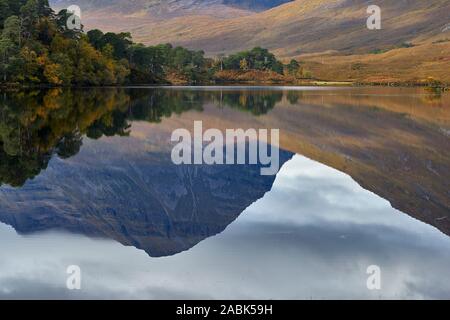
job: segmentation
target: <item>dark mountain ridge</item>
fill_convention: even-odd
[[[111,0],[77,0],[73,1],[65,0],[50,0],[50,4],[55,8],[59,9],[66,8],[73,4],[79,5],[82,10],[90,10],[103,9],[112,7],[117,11],[125,13],[138,11],[159,12],[161,15],[165,10],[170,11],[189,11],[203,9],[210,7],[214,8],[220,5],[232,7],[256,12],[266,10],[294,0],[135,0],[131,1]]]
[[[280,5],[285,3],[293,1],[294,0],[223,0],[223,4],[252,10],[256,11],[257,10],[264,10],[272,8]]]

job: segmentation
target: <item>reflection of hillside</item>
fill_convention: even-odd
[[[20,188],[6,188],[0,191],[0,221],[12,225],[16,231],[26,234],[49,230],[63,230],[95,237],[109,238],[146,251],[151,256],[155,257],[172,255],[189,249],[204,239],[221,232],[231,223],[251,204],[262,197],[272,186],[275,176],[261,176],[259,165],[213,166],[177,166],[172,163],[168,154],[155,152],[147,153],[140,142],[133,138],[113,138],[105,143],[101,141],[89,141],[78,155],[66,161],[54,161],[42,175]],[[293,155],[283,151],[281,165]],[[131,143],[133,152],[128,149]]]
[[[350,175],[365,188],[388,200],[396,208],[436,227],[450,235],[450,204],[448,195],[450,170],[450,144],[445,129],[440,126],[447,125],[448,95],[442,94],[441,107],[437,108],[423,104],[421,95],[412,97],[404,96],[394,97],[394,103],[388,103],[388,98],[380,97],[351,95],[344,90],[341,95],[309,91],[294,93],[290,92],[276,108],[267,114],[256,118],[250,115],[217,108],[218,102],[206,105],[202,114],[187,112],[180,118],[164,119],[162,127],[150,129],[157,131],[162,130],[169,134],[174,128],[181,127],[191,128],[194,120],[203,119],[204,128],[218,128],[222,130],[238,127],[247,128],[280,128],[281,136],[280,144],[282,149],[301,154],[337,169]],[[134,135],[143,135],[148,128],[134,126]],[[429,117],[423,109],[428,110],[437,117]]]
[[[298,107],[297,113],[280,111],[277,115],[286,132],[280,146],[292,151],[300,153],[348,174],[365,188],[390,201],[392,206],[421,220],[437,227],[450,235],[450,204],[448,195],[450,170],[450,144],[447,136],[437,127],[412,120],[387,111],[369,109],[362,111],[357,107],[346,107],[338,106],[325,110],[321,107],[304,105]],[[292,121],[293,118],[300,121]]]
[[[385,88],[367,88],[361,89],[355,88],[344,93],[337,91],[333,91],[320,94],[313,94],[309,93],[303,94],[299,93],[302,103],[313,105],[335,107],[340,105],[345,106],[352,106],[364,108],[370,107],[382,109],[396,113],[404,114],[417,120],[422,120],[433,123],[450,127],[450,95],[440,92],[427,91],[420,89],[416,90],[396,88],[397,89]],[[290,95],[295,96],[291,91]],[[406,94],[401,94],[403,90]]]
[[[160,139],[151,149],[131,132],[133,136],[125,139],[86,140],[83,135],[95,139],[105,136],[129,136],[131,120],[150,126],[162,127],[158,123],[174,114],[178,116],[189,110],[198,113],[208,101],[219,101],[221,96],[218,92],[203,93],[196,91],[107,89],[109,90],[28,92],[7,94],[1,104],[0,139],[0,182],[19,188],[4,186],[0,189],[0,221],[12,225],[18,232],[29,233],[54,229],[60,229],[96,237],[105,237],[145,250],[150,256],[165,256],[187,250],[202,240],[223,231],[248,206],[270,190],[275,176],[260,176],[260,167],[256,165],[236,166],[176,166],[171,163],[169,143]],[[255,95],[233,93],[222,104],[254,114],[263,114],[272,108],[282,95],[261,92]],[[161,135],[156,131],[144,136],[148,140],[157,140]],[[281,166],[292,154],[282,152]]]
[[[280,128],[281,149],[301,154],[349,174],[365,188],[388,200],[396,208],[435,227],[450,235],[450,204],[449,200],[450,148],[448,134],[449,94],[441,94],[424,103],[425,94],[415,95],[416,89],[391,89],[387,88],[290,91],[271,91],[266,89],[242,90],[231,88],[199,90],[192,89],[141,89],[113,90],[108,93],[78,92],[72,103],[69,93],[26,100],[20,96],[16,106],[3,104],[0,132],[3,150],[0,174],[2,183],[21,185],[29,177],[33,177],[46,166],[52,154],[56,153],[66,158],[79,151],[82,133],[96,139],[103,135],[126,134],[130,132],[131,137],[123,148],[127,148],[124,158],[134,159],[139,152],[147,154],[149,163],[161,165],[161,156],[170,150],[169,138],[172,131],[178,128],[191,128],[194,120],[203,120],[204,129],[211,128]],[[101,158],[109,159],[111,155],[106,151],[93,156],[94,160],[83,160],[92,166],[92,177],[103,168]],[[135,178],[116,176],[124,190],[146,190],[144,184],[131,187]],[[24,155],[42,155],[43,159],[24,168]],[[111,149],[117,148],[113,140],[103,139],[101,143]],[[109,176],[97,175],[92,185],[98,185]],[[172,180],[177,184],[183,184],[178,172]],[[124,171],[137,169],[123,162]],[[161,179],[174,173],[168,172],[154,178]],[[107,191],[116,196],[119,189]],[[116,207],[123,205],[109,199]],[[227,175],[243,175],[227,171]],[[96,208],[85,208],[90,212],[95,212]],[[145,175],[154,175],[149,168]],[[115,213],[114,207],[105,210]],[[22,108],[30,103],[31,108]],[[126,130],[131,123],[131,131]],[[19,143],[14,138],[20,136]]]

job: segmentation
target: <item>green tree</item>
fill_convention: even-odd
[[[292,75],[296,75],[300,68],[300,65],[298,61],[294,59],[293,58],[287,66],[286,65],[288,73]]]
[[[21,7],[20,12],[20,16],[22,19],[22,23],[24,31],[25,37],[25,38],[29,39],[33,35],[34,27],[37,22],[39,18],[39,5],[37,0],[28,0],[25,5]]]
[[[11,16],[4,21],[4,27],[0,39],[0,48],[1,64],[0,68],[3,75],[3,81],[6,82],[8,77],[11,72],[12,59],[17,55],[19,49],[21,33],[20,22],[19,18],[16,16]]]
[[[2,38],[8,39],[9,40],[18,46],[20,45],[21,41],[21,23],[19,17],[15,16],[10,16],[5,20],[3,29],[2,34]]]
[[[12,13],[11,9],[9,5],[9,1],[7,0],[0,0],[0,27],[2,27],[3,26],[6,19],[12,15]]]

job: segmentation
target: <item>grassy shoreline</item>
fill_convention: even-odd
[[[104,86],[94,85],[90,86],[84,85],[70,85],[66,86],[62,85],[57,85],[41,84],[37,85],[14,83],[0,84],[0,91],[4,91],[22,89],[78,89],[101,88],[115,88],[138,87],[146,87],[150,86],[165,87],[184,87],[207,86],[213,87],[218,86],[265,86],[269,87],[276,86],[300,86],[331,87],[397,87],[420,88],[426,88],[440,90],[447,92],[450,91],[450,84],[444,84],[421,83],[407,82],[392,82],[388,83],[378,82],[363,82],[341,81],[331,81],[311,79],[309,80],[285,81],[261,81],[257,80],[235,81],[218,81],[218,80],[209,82],[192,84],[186,83],[159,83],[137,84],[103,85]]]

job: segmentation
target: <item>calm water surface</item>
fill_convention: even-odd
[[[194,88],[141,88],[7,92],[0,98],[0,298],[82,298],[195,299],[199,298],[332,299],[450,298],[450,94],[420,89],[385,88],[198,87]],[[280,129],[280,170],[276,176],[260,176],[260,165],[174,165],[171,161],[171,133],[178,128],[193,129],[194,120],[202,120],[204,128]],[[82,289],[73,291],[66,288],[68,265],[79,265],[82,271]],[[377,265],[381,270],[381,290],[367,290],[367,267]]]

